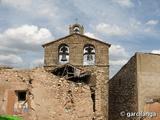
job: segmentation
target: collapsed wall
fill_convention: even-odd
[[[67,80],[65,78],[61,78],[52,74],[52,73],[47,72],[42,68],[36,68],[38,69],[28,70],[3,69],[0,69],[0,83],[1,81],[0,88],[0,114],[9,114],[16,115],[20,116],[24,118],[24,120],[61,120],[65,119],[70,120],[91,120],[93,117],[93,100],[91,96],[91,92],[90,88],[91,87],[86,84],[82,83],[77,83],[73,81]]]

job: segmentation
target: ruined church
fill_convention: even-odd
[[[44,66],[40,68],[36,68],[31,70],[21,70],[6,68],[2,68],[0,71],[0,114],[8,114],[21,116],[25,120],[108,120],[108,92],[109,70],[109,51],[110,44],[104,42],[84,35],[84,27],[79,24],[74,24],[69,27],[69,35],[42,45],[44,49]]]
[[[109,48],[111,45],[100,40],[84,35],[84,27],[79,24],[74,24],[69,27],[69,35],[42,45],[44,49],[44,65],[41,67],[21,70],[5,66],[0,66],[0,115],[12,115],[21,117],[24,120],[160,120],[160,61],[160,55],[147,53],[137,53],[120,69],[118,73],[109,80]],[[146,114],[137,114],[135,113],[148,113]]]

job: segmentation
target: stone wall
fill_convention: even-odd
[[[16,99],[15,91],[18,90],[27,90],[29,81],[30,79],[28,75],[28,71],[20,71],[9,69],[1,69],[0,72],[0,84],[1,82],[0,87],[0,104],[1,108],[0,110],[1,114],[4,113],[13,114],[14,103]],[[10,101],[7,100],[10,99]]]
[[[69,46],[69,63],[74,66],[77,67],[81,67],[82,69],[84,68],[89,70],[92,71],[91,80],[92,81],[90,82],[95,81],[95,83],[93,87],[90,89],[95,92],[94,96],[92,93],[92,98],[93,96],[95,100],[94,107],[95,107],[93,111],[94,113],[95,120],[107,120],[108,118],[108,90],[109,70],[109,54],[108,56],[109,51],[108,50],[110,46],[109,44],[93,39],[83,35],[77,34],[72,34],[70,35],[65,37],[58,40],[52,42],[43,46],[45,55],[44,54],[45,62],[45,68],[47,71],[51,71],[56,67],[62,66],[59,64],[58,55],[58,48],[61,44],[65,44]],[[84,66],[83,63],[83,58],[84,46],[88,44],[90,44],[94,46],[95,48],[95,56],[96,58],[95,65],[88,66]]]
[[[4,69],[0,69],[0,83],[1,81],[0,90],[0,114],[12,114],[16,115],[21,116],[26,120],[65,120],[63,119],[72,120],[108,120],[108,87],[107,83],[108,75],[104,76],[103,74],[108,73],[108,68],[104,67],[103,68],[95,67],[89,68],[91,67],[86,67],[85,70],[91,70],[91,76],[88,83],[78,83],[56,76],[51,73],[45,71],[44,68],[38,68],[31,70],[26,70]],[[16,91],[27,91],[26,97],[27,96],[26,100],[23,105],[27,105],[26,109],[14,107],[18,104],[18,100],[17,96]],[[94,97],[92,95],[94,91]]]
[[[137,53],[137,72],[138,90],[138,105],[139,111],[150,111],[160,113],[160,88],[160,55],[156,54],[151,54]],[[160,114],[156,116],[159,117],[159,118],[154,118],[154,117],[151,119],[149,120],[156,120],[160,119]]]
[[[109,82],[109,120],[139,120],[159,120],[160,118],[160,114],[159,116],[160,110],[160,80],[160,55],[156,54],[144,53],[136,53],[129,61],[126,65],[124,65],[121,69]],[[122,111],[131,113],[132,112],[152,112],[151,114],[155,117],[151,117],[151,115],[147,115],[143,116],[143,115],[135,117],[127,117],[127,115],[123,116],[121,114]]]
[[[83,49],[86,44],[90,44],[94,45],[96,52],[96,64],[94,65],[104,66],[108,66],[108,51],[109,45],[107,45],[101,42],[83,36],[78,34],[74,34],[67,37],[65,37],[61,39],[49,44],[44,46],[44,50],[45,56],[44,54],[45,62],[45,66],[49,67],[50,66],[56,66],[60,65],[58,59],[58,47],[63,43],[67,44],[69,47],[69,63],[73,65],[83,65]]]
[[[108,86],[109,72],[109,68],[103,67],[93,67],[92,72],[90,83],[92,83],[92,81],[95,81],[95,83],[93,87],[93,88],[95,91],[95,110],[94,114],[95,116],[95,120],[108,120],[108,88],[109,90]],[[91,69],[90,67],[89,69]]]
[[[0,83],[1,81],[0,90],[0,114],[15,114],[24,118],[24,120],[65,120],[63,119],[72,120],[91,120],[93,117],[93,102],[91,98],[91,91],[89,86],[85,84],[78,84],[53,75],[53,74],[47,72],[42,68],[38,68],[38,69],[22,71],[23,70],[10,70],[4,69],[6,70],[0,70]],[[18,108],[15,108],[16,100],[16,94],[15,94],[17,90],[26,90],[27,92],[26,104],[28,105],[28,108],[24,110],[24,109],[19,110]]]
[[[137,118],[128,118],[125,114],[124,116],[124,111],[125,113],[129,112],[133,112],[138,111],[137,94],[137,82],[136,75],[137,77],[136,68],[136,56],[133,56],[126,65],[124,65],[121,69],[109,82],[109,120],[134,120]]]

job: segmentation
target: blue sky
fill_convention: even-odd
[[[78,22],[85,26],[85,34],[91,37],[98,38],[113,45],[110,49],[110,55],[111,75],[115,74],[120,68],[123,65],[129,60],[129,58],[135,54],[135,52],[145,52],[160,53],[160,37],[159,39],[160,31],[160,0],[93,0],[1,0],[0,5],[0,64],[8,65],[16,67],[29,68],[41,64],[43,60],[43,49],[41,46],[41,44],[48,42],[63,36],[68,35],[68,28],[70,24],[74,24],[76,18],[78,18]]]

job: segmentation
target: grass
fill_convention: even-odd
[[[0,118],[0,120],[22,120],[20,117],[7,115],[1,115]]]

